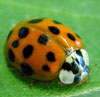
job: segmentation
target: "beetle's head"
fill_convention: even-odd
[[[89,59],[87,51],[84,49],[78,49],[80,50],[71,51],[71,54],[70,52],[66,58],[65,62],[63,64],[59,74],[59,78],[62,83],[67,84],[71,84],[75,82],[82,83],[83,83],[87,80],[89,72],[88,65],[89,67]]]

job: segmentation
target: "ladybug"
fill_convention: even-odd
[[[55,20],[50,19],[46,18],[32,18],[34,19],[30,19],[18,24],[15,28],[11,30],[8,36],[5,49],[6,55],[7,58],[9,63],[18,70],[25,75],[37,80],[46,81],[50,81],[54,79],[58,76],[61,83],[65,84],[82,83],[86,82],[87,78],[88,80],[89,70],[88,68],[89,64],[89,59],[87,51],[84,48],[81,38],[73,31],[65,25]]]

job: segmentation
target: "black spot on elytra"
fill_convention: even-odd
[[[18,34],[19,38],[25,38],[29,33],[29,29],[27,27],[23,27],[19,29],[19,33]]]
[[[44,19],[35,19],[28,21],[28,23],[38,23],[42,21]]]
[[[81,56],[83,57],[82,52],[80,50],[76,50],[76,53]]]
[[[11,61],[14,62],[15,58],[14,52],[11,50],[13,49],[9,49],[8,52],[8,56]]]
[[[46,56],[46,59],[47,57],[48,61],[53,62],[56,60],[55,57],[54,53],[52,52],[48,52]]]
[[[50,67],[49,69],[48,65],[45,65],[42,67],[43,71],[50,71]]]
[[[49,39],[49,37],[47,35],[43,34],[39,36],[38,41],[41,45],[42,44],[46,45],[48,43]]]
[[[19,44],[19,42],[20,41],[17,40],[13,41],[12,46],[15,48],[17,48]]]
[[[50,26],[48,27],[51,32],[56,35],[58,35],[60,33],[59,29],[55,26]]]
[[[14,30],[11,30],[8,35],[7,40],[8,40],[11,35],[13,31]]]
[[[32,45],[27,45],[23,50],[23,54],[24,58],[28,58],[32,55],[33,49],[34,49]]]
[[[53,20],[54,23],[57,24],[63,24],[59,22],[60,21]]]
[[[67,33],[68,38],[72,40],[73,41],[75,41],[76,40],[74,36],[70,33]]]
[[[26,75],[31,76],[33,74],[33,70],[32,69],[29,65],[30,64],[24,63],[21,64],[22,73]]]
[[[66,70],[70,71],[71,70],[71,66],[68,62],[64,62],[62,66],[63,69]]]

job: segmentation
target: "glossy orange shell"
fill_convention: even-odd
[[[66,55],[66,50],[70,48],[71,46],[75,48],[74,49],[82,48],[83,47],[81,39],[70,29],[66,26],[58,23],[53,20],[49,19],[41,19],[41,21],[40,22],[36,22],[36,19],[31,19],[31,20],[26,21],[21,23],[15,27],[12,31],[11,36],[10,34],[6,44],[6,52],[7,58],[10,64],[12,65],[21,72],[22,72],[22,69],[21,64],[23,63],[27,63],[29,66],[33,71],[33,72],[30,76],[35,79],[42,80],[50,80],[54,79],[57,75],[65,59]],[[32,54],[27,58],[26,59],[23,55],[23,49],[28,45],[34,46],[33,47]],[[24,38],[19,38],[19,30],[23,27],[25,27],[29,29],[29,34]],[[49,39],[48,43],[45,45],[38,42],[38,39],[40,35],[45,35],[50,38]],[[50,26],[54,26],[58,28],[60,32],[58,35],[53,34],[48,28]],[[48,60],[46,56],[48,52],[52,52],[54,53],[55,61],[51,62],[53,61]],[[67,37],[66,33],[71,33],[75,38],[77,40],[73,41]],[[16,48],[13,47],[12,44],[14,40],[18,40],[18,47]],[[14,55],[14,59],[12,60],[11,61],[12,56],[9,55],[9,50],[13,50],[12,51]],[[43,70],[43,66],[46,65],[50,68],[47,70]],[[29,23],[29,21],[33,21],[35,20],[35,23]],[[78,41],[78,45],[77,43]]]
[[[47,32],[50,32],[51,36],[57,39],[66,49],[71,47],[75,47],[73,48],[76,49],[83,48],[82,40],[80,38],[77,34],[68,27],[66,25],[62,24],[59,22],[51,19],[45,18],[43,19],[41,19],[41,21],[37,23],[33,23],[32,24],[32,20],[34,22],[35,19],[31,19],[24,22],[22,23],[28,23],[29,21],[30,25],[31,25],[43,30]],[[58,28],[60,32],[58,35],[52,34],[52,33],[48,28],[49,26],[53,26]],[[67,33],[71,33],[75,38],[77,40],[74,41],[68,38]]]

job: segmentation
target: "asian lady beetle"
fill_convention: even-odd
[[[89,71],[88,67],[89,63],[88,53],[86,51],[83,46],[81,38],[74,32],[66,26],[57,21],[51,19],[45,18],[37,18],[35,19],[31,19],[23,22],[19,24],[9,33],[6,45],[6,55],[9,62],[14,67],[25,75],[32,77],[34,79],[46,81],[53,80],[58,75],[61,82],[65,84],[80,83],[82,83],[86,81],[88,77]]]

